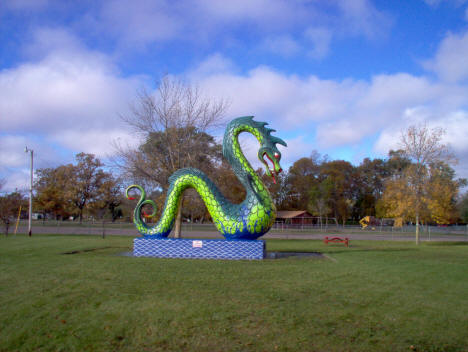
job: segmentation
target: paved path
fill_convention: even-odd
[[[393,234],[367,233],[348,233],[350,234],[329,232],[327,233],[304,233],[270,232],[260,239],[306,239],[323,240],[324,236],[333,237],[347,237],[351,240],[369,240],[392,241],[414,241],[414,234]],[[103,235],[103,231],[102,227],[98,227],[46,226],[33,226],[32,230],[32,234],[64,234]],[[429,236],[425,233],[420,236],[420,241],[457,241],[468,242],[468,236],[462,235],[442,235],[438,234]],[[223,238],[219,232],[213,230],[211,231],[207,230],[201,231],[194,230],[190,231],[186,230],[182,232],[182,237],[187,238]],[[138,233],[136,229],[120,228],[104,228],[105,235],[125,235],[137,237]],[[27,233],[27,227],[19,227],[18,233]]]

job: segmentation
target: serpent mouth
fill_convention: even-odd
[[[275,165],[273,161],[266,152],[264,153],[263,154],[263,159],[265,164],[268,168],[274,183],[275,185],[276,183],[276,179],[275,177],[277,174],[275,170]],[[266,155],[266,159],[265,157]],[[271,167],[270,165],[271,163]]]

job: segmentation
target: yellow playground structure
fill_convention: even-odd
[[[359,221],[359,222],[362,228],[363,229],[364,229],[370,226],[370,228],[374,231],[376,226],[385,226],[402,227],[403,225],[403,218],[399,217],[400,218],[384,218],[380,219],[373,216],[366,216]]]

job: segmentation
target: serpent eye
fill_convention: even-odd
[[[279,154],[275,152],[274,155],[275,158],[278,159],[279,159],[280,155]]]

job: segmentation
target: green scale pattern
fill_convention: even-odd
[[[207,208],[217,228],[226,239],[255,239],[266,233],[274,223],[276,216],[276,209],[270,194],[243,154],[238,141],[239,133],[246,132],[253,134],[260,144],[258,156],[266,168],[266,174],[273,177],[282,170],[279,163],[281,155],[275,144],[287,145],[284,141],[271,135],[274,130],[265,127],[267,123],[254,121],[252,115],[232,120],[228,125],[225,132],[223,143],[223,155],[231,165],[235,174],[246,189],[246,198],[241,204],[233,204],[225,198],[214,183],[200,170],[193,168],[183,168],[174,173],[169,179],[170,184],[161,218],[155,226],[149,227],[141,220],[141,210],[144,204],[150,204],[156,213],[156,204],[151,200],[147,200],[145,192],[141,186],[133,185],[128,187],[126,193],[128,198],[128,191],[136,187],[140,192],[140,198],[134,212],[134,222],[139,232],[146,237],[167,237],[172,230],[183,191],[189,187],[193,188],[199,193]],[[272,163],[271,171],[265,157]]]

